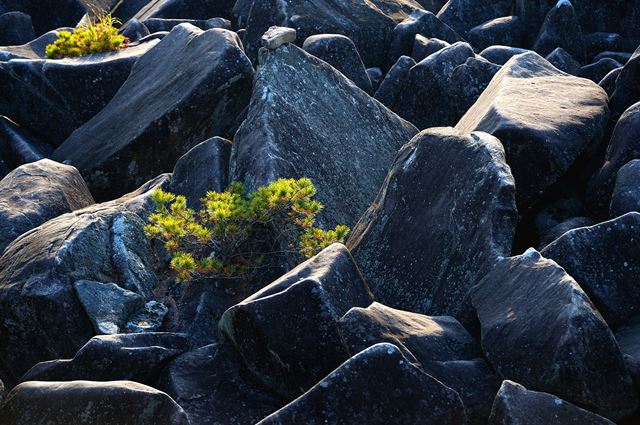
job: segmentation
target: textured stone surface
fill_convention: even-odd
[[[632,160],[618,170],[610,207],[610,217],[617,217],[633,211],[640,212],[640,160]]]

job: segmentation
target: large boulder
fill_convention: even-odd
[[[633,211],[640,212],[640,160],[636,159],[629,162],[618,171],[610,205],[610,217],[617,217]]]
[[[566,233],[542,250],[542,255],[555,261],[571,275],[588,295],[610,326],[614,329],[632,317],[640,314],[640,288],[638,284],[638,270],[640,270],[640,253],[637,248],[637,242],[640,238],[640,213],[631,212],[620,217],[589,227],[578,228]]]
[[[12,390],[5,400],[0,412],[4,425],[30,425],[38,423],[45,423],[51,425],[64,425],[75,423],[79,420],[87,424],[114,425],[190,425],[187,415],[181,407],[165,393],[145,385],[129,381],[94,382],[90,381],[50,382],[29,381],[21,384]]]
[[[411,363],[396,346],[386,343],[380,343],[364,350],[347,361],[300,397],[262,420],[259,425],[299,423],[303,424],[324,423],[343,425],[358,423],[376,425],[392,423],[412,424],[455,425],[466,424],[467,420],[463,404],[457,393],[422,371]]]
[[[514,46],[518,46],[522,45],[523,33],[523,27],[520,18],[516,16],[503,16],[483,23],[469,30],[467,38],[474,48],[481,51],[493,45]]]
[[[156,45],[157,41],[151,41],[113,52],[98,53],[79,58],[49,60],[45,59],[13,60],[6,62],[0,62],[0,91],[13,95],[0,97],[0,115],[6,115],[19,124],[39,135],[55,147],[61,144],[69,135],[99,112],[109,103],[128,77],[135,62]]]
[[[0,253],[17,237],[51,219],[66,213],[86,207],[94,203],[93,199],[79,172],[74,167],[57,163],[48,159],[44,159],[39,161],[24,165],[14,170],[0,181]]]
[[[193,19],[205,20],[210,18],[219,17],[230,18],[234,0],[155,0],[153,1],[148,1],[146,5],[139,10],[135,17],[141,21],[151,18],[170,18]]]
[[[373,200],[398,149],[417,132],[415,128],[359,89],[339,72],[296,46],[289,44],[265,52],[258,70],[247,118],[235,135],[231,160],[231,179],[243,181],[250,189],[262,186],[277,178],[310,178],[318,190],[317,198],[326,206],[320,218],[321,223],[333,226],[340,224],[353,225]]]
[[[561,47],[566,51],[575,59],[580,62],[585,62],[585,48],[583,40],[582,31],[576,15],[575,9],[570,1],[559,1],[548,13],[532,48],[541,55],[545,56],[551,52],[556,48]]]
[[[513,0],[494,0],[490,1],[474,0],[449,0],[437,14],[438,18],[462,36],[466,37],[469,31],[476,26],[493,19],[509,15],[512,8]]]
[[[610,104],[612,119],[615,121],[622,118],[624,113],[636,105],[640,100],[640,83],[637,76],[640,72],[640,45],[633,53],[622,69],[615,83],[615,89],[611,97]]]
[[[0,46],[4,46],[19,45],[27,43],[35,38],[35,34],[31,18],[29,15],[18,11],[10,12],[3,14],[0,10],[0,28],[4,28],[0,36]]]
[[[375,98],[388,107],[395,104],[397,96],[410,69],[416,65],[415,60],[408,56],[401,56],[393,66],[389,70],[376,91]]]
[[[531,389],[551,393],[613,419],[620,419],[634,411],[638,403],[631,378],[625,366],[622,355],[611,331],[580,286],[557,263],[541,256],[537,251],[530,249],[522,255],[501,260],[470,292],[470,298],[481,326],[481,346],[488,360],[502,377],[521,383]]]
[[[246,105],[253,76],[252,66],[242,49],[240,41],[235,33],[221,29],[212,29],[204,32],[188,23],[177,26],[155,46],[136,62],[129,77],[106,107],[76,131],[54,152],[53,157],[60,161],[67,161],[77,167],[88,182],[94,196],[100,200],[111,199],[129,191],[160,173],[172,169],[176,160],[199,142],[215,135],[223,135],[231,131],[237,116]]]
[[[462,131],[484,131],[498,138],[504,146],[508,163],[515,179],[517,189],[516,196],[519,210],[523,213],[539,199],[549,187],[562,177],[582,153],[595,150],[601,141],[608,117],[607,96],[603,89],[591,81],[571,76],[558,70],[536,53],[531,52],[512,57],[496,75],[477,101],[459,121],[456,128]]]
[[[449,128],[435,128],[421,132],[401,149],[377,198],[355,227],[347,242],[378,300],[391,307],[433,315],[457,315],[468,288],[477,283],[491,268],[497,259],[510,253],[517,216],[514,199],[515,190],[512,176],[504,159],[504,150],[497,139],[485,133],[465,133]]]
[[[0,156],[12,169],[24,164],[38,161],[42,159],[50,157],[53,150],[48,143],[24,128],[18,125],[6,117],[0,115]]]
[[[0,3],[0,13],[3,7],[7,11],[19,11],[27,14],[31,17],[36,34],[40,35],[46,32],[60,27],[69,26],[75,26],[81,19],[88,9],[88,0],[60,0],[55,3],[55,9],[51,9],[50,4],[45,3],[41,0],[2,0]]]

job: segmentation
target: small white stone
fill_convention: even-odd
[[[286,43],[295,41],[296,37],[296,30],[291,28],[286,27],[272,26],[264,33],[261,39],[262,46],[268,49],[272,50],[277,48]]]

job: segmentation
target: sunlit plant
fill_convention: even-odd
[[[78,57],[94,53],[117,50],[127,46],[129,39],[118,33],[116,26],[122,23],[117,19],[108,14],[94,18],[90,18],[88,23],[81,25],[72,32],[68,31],[59,31],[57,40],[46,46],[46,57],[50,59],[74,57]]]

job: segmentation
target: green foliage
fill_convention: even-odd
[[[348,227],[341,225],[332,230],[325,231],[314,226],[316,216],[324,206],[314,198],[316,190],[310,179],[280,179],[247,194],[243,184],[235,182],[225,192],[209,192],[201,201],[204,207],[197,212],[187,207],[185,198],[159,189],[152,193],[157,211],[149,217],[149,223],[145,228],[148,236],[163,241],[172,258],[171,266],[177,273],[178,280],[185,280],[195,276],[214,277],[231,277],[246,276],[256,271],[269,256],[287,253],[297,253],[305,257],[310,257],[334,242],[343,242],[349,231]]]
[[[58,33],[58,39],[53,43],[46,46],[46,57],[50,59],[72,57],[78,57],[89,54],[107,51],[117,50],[127,45],[129,41],[127,38],[119,34],[115,25],[122,23],[117,19],[108,14],[90,20],[89,24],[84,24],[74,30],[73,33],[68,31],[62,31]]]

